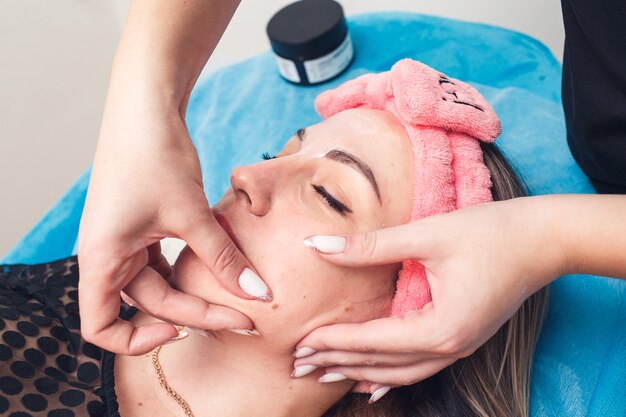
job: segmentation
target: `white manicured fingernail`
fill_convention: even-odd
[[[272,297],[267,286],[261,278],[253,271],[249,268],[245,268],[240,275],[238,281],[239,285],[243,291],[252,296],[260,300],[265,301],[271,301]]]
[[[392,387],[387,386],[383,386],[377,390],[373,393],[368,401],[369,405],[377,401],[381,398],[386,394],[388,393],[391,388]]]
[[[346,238],[341,236],[323,235],[318,235],[316,236],[310,236],[304,239],[304,244],[305,246],[316,250],[323,253],[330,254],[343,253],[346,247]]]
[[[309,347],[304,346],[299,348],[294,352],[293,356],[296,358],[300,358],[311,355],[312,354],[316,352],[314,349]]]
[[[317,369],[317,366],[313,365],[302,365],[295,368],[291,375],[292,378],[298,378],[307,375],[311,373]]]
[[[189,336],[189,333],[186,331],[179,331],[178,335],[164,343],[164,345],[173,343],[181,340],[184,339]]]
[[[260,334],[257,330],[253,329],[244,329],[235,328],[231,329],[226,329],[234,333],[242,335],[251,336],[260,336]]]
[[[344,375],[340,373],[327,373],[318,379],[318,382],[323,383],[328,383],[340,381],[347,379],[348,378]]]

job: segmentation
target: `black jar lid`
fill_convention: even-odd
[[[286,58],[298,57],[302,59],[317,58],[335,49],[345,38],[347,34],[347,27],[341,5],[333,0],[302,0],[291,4],[278,11],[270,20],[266,29],[274,52]]]

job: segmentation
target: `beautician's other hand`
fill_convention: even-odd
[[[386,264],[409,259],[419,260],[426,268],[432,299],[422,310],[411,312],[402,317],[384,318],[360,324],[337,324],[316,329],[299,343],[294,366],[315,365],[330,373],[339,373],[358,381],[371,381],[377,384],[370,389],[372,393],[382,386],[408,385],[427,378],[456,361],[471,354],[494,334],[501,325],[511,317],[525,299],[565,271],[561,245],[549,229],[525,212],[532,199],[518,199],[477,206],[395,227],[349,236],[344,244],[341,237],[314,237],[311,241],[322,257],[331,262],[348,266]],[[341,252],[337,254],[326,254],[322,252]],[[368,385],[358,384],[361,389]]]
[[[152,324],[136,328],[129,322],[117,318],[120,305],[120,291],[124,291],[142,310],[165,321],[203,329],[252,328],[253,324],[248,317],[233,309],[209,304],[204,300],[178,291],[167,284],[158,268],[148,265],[148,260],[159,262],[160,250],[155,248],[161,238],[171,236],[184,239],[228,290],[242,298],[253,299],[267,296],[270,292],[261,279],[252,272],[252,267],[213,217],[204,193],[198,156],[177,109],[168,112],[154,103],[137,102],[131,104],[135,110],[126,112],[123,104],[105,114],[80,231],[79,242],[80,273],[79,290],[82,332],[85,339],[110,351],[132,355],[145,353],[178,334],[175,326],[166,323]],[[242,282],[239,278],[246,267],[249,271]],[[153,250],[149,258],[148,246]]]

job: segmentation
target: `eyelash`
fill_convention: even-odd
[[[261,155],[261,159],[264,160],[269,160],[274,159],[277,157],[271,155],[267,152],[265,152]]]
[[[347,207],[329,193],[327,191],[323,186],[319,186],[314,184],[312,184],[313,189],[324,199],[331,208],[339,213],[344,216],[348,213],[352,213],[352,210]]]

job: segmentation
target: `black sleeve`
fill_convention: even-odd
[[[563,65],[562,93],[569,146],[575,159],[590,179],[598,192],[626,194],[626,0],[561,0],[566,38]]]

